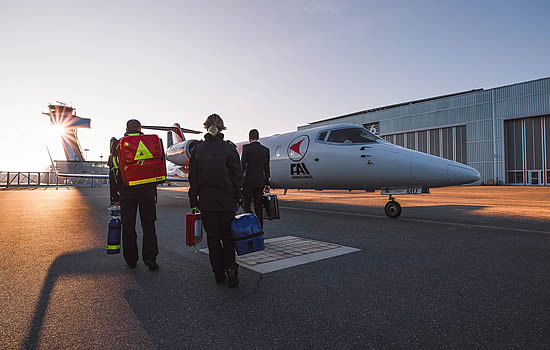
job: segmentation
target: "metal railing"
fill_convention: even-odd
[[[13,187],[31,187],[66,186],[89,187],[102,187],[108,185],[108,179],[92,179],[59,177],[53,172],[12,172],[0,171],[0,187],[8,188]]]

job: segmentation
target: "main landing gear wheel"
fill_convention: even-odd
[[[401,208],[400,204],[392,199],[385,205],[385,212],[388,217],[392,218],[396,218],[400,216],[401,212]]]

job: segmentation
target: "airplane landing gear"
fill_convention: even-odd
[[[400,216],[401,212],[401,207],[399,203],[390,195],[389,197],[389,201],[385,206],[385,212],[388,217],[392,218],[396,218]]]

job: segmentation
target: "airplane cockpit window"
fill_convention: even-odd
[[[318,141],[324,141],[328,132],[329,131],[323,131],[325,132],[321,132],[318,137],[317,140]]]
[[[363,128],[347,128],[345,129],[339,129],[331,131],[328,137],[327,142],[340,143],[349,144],[362,143],[375,142],[379,139],[377,137],[367,130]]]

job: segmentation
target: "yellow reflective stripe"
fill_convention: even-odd
[[[167,178],[164,176],[159,176],[161,177],[157,177],[145,179],[141,180],[129,181],[129,186],[131,186],[149,183],[154,182],[164,181]]]
[[[142,134],[138,133],[131,133],[126,136],[139,136]]]
[[[116,156],[113,157],[113,162],[114,168],[119,168],[118,165],[116,158]]]
[[[107,243],[106,248],[109,250],[113,250],[120,249],[120,245],[108,245]]]

